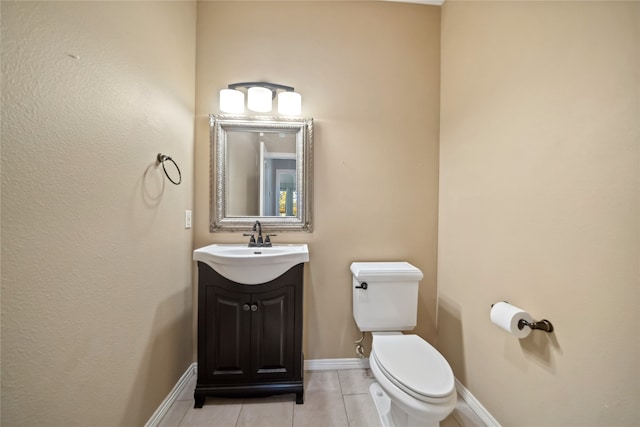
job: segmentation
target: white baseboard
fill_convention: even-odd
[[[488,427],[502,427],[499,423],[473,395],[457,378],[455,380],[456,389],[461,398],[465,401],[476,416]]]
[[[336,359],[312,359],[304,361],[304,371],[311,371],[334,370],[359,369],[365,369],[369,368],[369,363],[368,358],[338,358]]]
[[[188,383],[192,376],[196,375],[197,369],[197,363],[192,363],[178,381],[169,394],[163,401],[143,427],[157,427],[161,421]]]
[[[145,427],[157,427],[186,386],[191,378],[197,374],[197,363],[192,363],[178,381],[169,394],[163,401],[144,426]],[[304,371],[311,371],[336,370],[355,369],[365,369],[369,368],[369,362],[368,358],[339,358],[337,359],[312,359],[304,361]],[[461,398],[468,404],[471,410],[487,427],[502,427],[499,423],[459,380],[455,379],[456,389]]]

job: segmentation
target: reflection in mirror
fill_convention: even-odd
[[[274,231],[299,230],[311,232],[312,155],[313,137],[311,118],[257,117],[210,115],[212,164],[211,231],[221,231],[248,230],[258,218],[263,225]]]

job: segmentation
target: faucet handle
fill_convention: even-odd
[[[249,239],[248,247],[255,247],[256,245],[256,241],[254,236],[253,233],[243,233],[243,236],[247,237],[250,236],[250,241]]]
[[[266,238],[264,242],[264,246],[271,247],[272,245],[272,243],[270,237],[273,236],[277,236],[277,234],[266,234]]]

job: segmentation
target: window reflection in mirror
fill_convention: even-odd
[[[211,115],[212,154],[212,188],[211,231],[227,231],[247,229],[258,219],[272,230],[298,230],[311,231],[312,147],[312,118],[250,117]]]

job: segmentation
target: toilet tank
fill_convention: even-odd
[[[360,331],[394,331],[411,330],[416,326],[419,281],[423,278],[422,271],[407,262],[353,262],[350,268],[352,273],[353,315]]]

